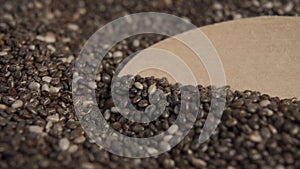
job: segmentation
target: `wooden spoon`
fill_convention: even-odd
[[[232,21],[201,27],[200,29],[208,38],[214,46],[219,55],[224,68],[227,83],[234,90],[245,90],[249,89],[266,93],[272,96],[277,96],[283,98],[300,97],[300,88],[299,84],[300,80],[300,18],[296,17],[289,17],[269,16],[267,17],[262,17],[243,19]],[[181,42],[173,38],[169,38],[154,45],[138,54],[124,66],[119,75],[132,74],[130,67],[133,65],[138,65],[144,62],[147,56],[146,52],[153,50],[162,49],[170,52],[181,58],[193,73],[198,84],[205,86],[210,85],[210,80],[207,72],[201,61],[193,52],[193,51]],[[166,72],[148,67],[150,68],[139,72],[134,72],[144,76],[167,77],[170,82],[175,82],[174,78]],[[189,38],[193,38],[193,33],[198,30],[192,30],[180,35]],[[176,70],[178,65],[170,63],[170,68]],[[155,57],[154,62],[161,63],[161,59]],[[186,76],[186,73],[177,73],[177,76]],[[185,84],[190,82],[180,82]]]

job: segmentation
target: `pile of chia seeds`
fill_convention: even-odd
[[[283,99],[254,91],[233,91],[229,87],[226,91],[226,106],[220,123],[210,139],[200,145],[198,139],[209,111],[212,86],[194,86],[200,92],[200,104],[197,119],[189,133],[179,144],[169,151],[155,157],[138,159],[125,158],[110,153],[96,144],[94,140],[90,139],[82,128],[75,114],[72,98],[72,77],[75,60],[84,44],[91,34],[105,24],[117,18],[131,13],[151,11],[164,12],[180,16],[198,26],[202,26],[224,21],[249,17],[265,15],[275,15],[298,16],[300,12],[300,2],[296,0],[287,2],[275,1],[211,1],[207,0],[199,1],[168,0],[160,1],[124,1],[118,0],[88,1],[48,0],[43,1],[15,0],[10,1],[0,0],[0,132],[0,168],[6,169],[25,168],[74,168],[87,169],[110,168],[178,168],[225,168],[229,169],[238,168],[269,168],[273,169],[300,168],[300,102],[297,98]],[[152,77],[135,77],[129,91],[130,101],[136,110],[147,111],[151,105],[148,94],[156,88],[162,90],[168,101],[165,111],[158,119],[150,123],[133,123],[123,118],[121,114],[116,111],[115,105],[111,101],[111,82],[115,69],[122,60],[132,53],[145,48],[165,38],[163,35],[149,35],[140,35],[125,39],[112,48],[100,66],[94,83],[89,86],[95,88],[99,107],[102,111],[104,116],[114,129],[125,135],[133,137],[149,137],[165,131],[173,124],[177,116],[180,102],[180,84],[170,84],[165,78],[159,79]],[[159,146],[169,146],[169,139]],[[174,133],[178,129],[173,127]]]

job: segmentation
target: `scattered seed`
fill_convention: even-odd
[[[50,83],[52,79],[52,78],[48,76],[44,76],[43,78],[42,76],[42,80],[48,83]]]
[[[154,93],[156,90],[157,89],[155,84],[151,85],[148,89],[148,91],[149,95]]]
[[[59,146],[61,149],[61,150],[65,151],[69,148],[70,144],[69,140],[66,138],[64,138],[59,141]]]
[[[4,110],[7,109],[7,106],[3,104],[0,104],[0,110]]]
[[[56,39],[54,34],[50,32],[49,31],[46,35],[46,36],[39,35],[35,37],[37,38],[35,39],[48,43],[52,43],[56,42]]]
[[[271,102],[268,100],[264,100],[260,101],[259,105],[260,103],[260,106],[264,107],[268,106]]]
[[[148,101],[146,100],[141,100],[138,104],[139,107],[144,108],[148,106]]]
[[[57,114],[53,114],[55,115],[51,115],[47,117],[47,121],[56,122],[60,121],[59,120],[59,115]]]
[[[31,82],[29,85],[29,89],[36,91],[39,91],[40,89],[40,84],[36,82]]]
[[[49,92],[52,93],[57,93],[61,90],[60,89],[59,87],[55,87],[51,86],[49,89]]]
[[[86,139],[84,136],[81,136],[77,138],[74,140],[74,143],[80,144],[84,142]]]
[[[45,83],[42,87],[42,91],[44,91],[49,92],[50,90],[48,85],[46,84]]]
[[[140,46],[140,41],[136,39],[133,41],[133,46],[137,48],[138,47]]]
[[[207,164],[204,160],[193,157],[191,159],[191,163],[196,167],[202,168],[207,166]]]
[[[143,90],[143,85],[140,83],[139,82],[135,82],[134,85],[137,89],[142,90]]]
[[[115,58],[118,58],[123,57],[123,53],[121,51],[118,51],[114,52],[112,56]]]
[[[76,145],[71,145],[68,151],[70,152],[68,153],[74,153],[78,150],[78,146]]]
[[[18,108],[22,107],[23,105],[23,101],[21,100],[16,100],[12,105],[12,107],[17,109]]]
[[[252,140],[254,142],[261,142],[262,140],[262,138],[259,133],[254,133],[249,136],[250,140]]]
[[[77,31],[79,28],[79,26],[75,24],[70,24],[72,23],[68,24],[68,29],[72,30],[73,31]]]
[[[39,126],[29,126],[29,131],[32,132],[42,134],[43,132],[43,128],[42,128]]]
[[[172,125],[168,130],[169,133],[172,134],[176,133],[178,130],[178,126],[176,125]]]
[[[1,51],[0,54],[0,56],[6,56],[8,53],[5,51]]]

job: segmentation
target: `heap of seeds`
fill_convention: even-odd
[[[200,145],[197,140],[207,115],[210,103],[210,88],[198,86],[201,97],[201,108],[193,128],[184,140],[170,151],[156,157],[141,159],[130,159],[114,155],[99,147],[84,132],[75,115],[72,102],[71,85],[74,61],[86,40],[102,25],[124,15],[137,12],[152,11],[171,13],[189,20],[197,26],[201,26],[223,21],[248,17],[264,15],[285,15],[298,16],[300,11],[299,1],[292,1],[285,3],[278,1],[257,0],[247,1],[227,1],[217,2],[208,0],[198,1],[124,1],[120,0],[86,1],[77,2],[50,0],[41,1],[37,0],[11,1],[0,0],[0,131],[0,168],[6,169],[25,168],[35,169],[40,168],[72,168],[87,169],[110,168],[225,168],[273,168],[277,169],[286,168],[300,168],[299,134],[300,106],[299,100],[293,99],[281,99],[252,91],[227,91],[227,101],[221,123],[208,141]],[[96,88],[99,107],[103,110],[104,116],[119,132],[135,137],[141,137],[155,135],[166,130],[173,122],[176,117],[176,109],[177,99],[170,99],[166,111],[155,121],[149,124],[128,123],[119,113],[115,113],[113,103],[109,102],[110,94],[110,83],[116,67],[126,56],[166,38],[159,35],[141,35],[126,39],[115,46],[110,52],[100,67],[95,83],[91,83],[89,87]],[[143,95],[144,91],[153,91],[149,81],[155,82],[157,88],[161,88],[165,94],[176,90],[178,85],[171,85],[163,79],[147,78],[135,78],[136,83],[130,91],[130,99],[135,108],[145,111],[149,105],[148,97]],[[180,93],[175,92],[168,96],[175,96]],[[163,27],[164,23],[157,23]],[[177,127],[171,128],[175,132]],[[166,142],[162,146],[169,146]]]
[[[158,159],[165,168],[174,168],[172,167],[184,168],[188,166],[197,168],[201,167],[216,168],[239,168],[245,166],[248,168],[268,168],[273,166],[279,168],[293,168],[300,165],[297,159],[300,158],[299,148],[300,144],[300,129],[299,124],[300,120],[299,107],[300,101],[295,99],[287,99],[281,100],[277,97],[273,97],[250,90],[242,92],[237,91],[227,90],[226,104],[221,123],[208,141],[199,145],[198,139],[209,111],[211,99],[211,87],[203,87],[199,85],[198,88],[200,95],[200,108],[198,116],[193,128],[188,135],[182,142],[169,152],[150,160]],[[117,130],[121,133],[133,137],[148,137],[156,135],[168,129],[175,122],[178,112],[178,108],[180,104],[180,84],[171,85],[165,78],[161,79],[156,79],[152,77],[143,78],[137,75],[131,85],[129,95],[131,99],[131,103],[139,110],[147,110],[148,107],[153,106],[149,104],[148,96],[151,91],[160,88],[168,97],[168,106],[159,119],[148,123],[140,123],[132,122],[122,116],[112,104],[110,108],[103,109],[105,118],[109,121],[113,128]],[[164,146],[169,146],[169,140],[161,144]],[[177,132],[178,128],[174,127],[174,132]],[[159,157],[165,157],[163,161]]]

